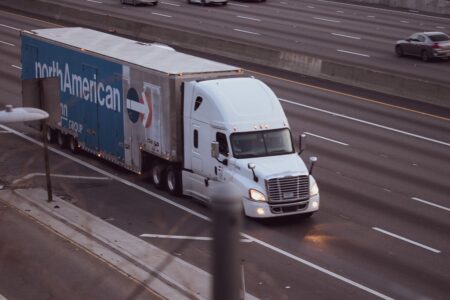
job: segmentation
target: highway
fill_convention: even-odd
[[[450,83],[450,63],[438,61],[425,63],[413,58],[396,58],[394,51],[395,41],[406,38],[416,31],[435,31],[450,32],[450,18],[423,15],[413,12],[404,12],[322,0],[308,0],[302,1],[290,0],[270,1],[259,3],[230,1],[227,6],[206,6],[192,5],[183,0],[161,0],[157,6],[147,7],[143,6],[135,7],[128,5],[121,5],[119,0],[103,0],[99,1],[83,0],[63,0],[58,2],[99,11],[151,24],[156,24],[228,39],[242,41],[274,48],[289,49],[321,58],[325,58],[392,72],[446,83]]]
[[[242,242],[246,291],[262,299],[447,299],[450,292],[450,238],[450,111],[348,87],[310,80],[287,74],[276,74],[263,68],[249,68],[248,73],[266,82],[277,94],[287,114],[294,136],[308,132],[308,149],[302,156],[318,155],[319,161],[314,172],[321,190],[321,211],[310,219],[296,217],[262,221],[245,219],[243,233],[248,242]],[[75,157],[67,151],[55,152],[51,156],[52,173],[94,177],[100,174],[115,179],[110,181],[80,179],[54,178],[56,192],[92,213],[137,236],[146,235],[143,239],[210,272],[211,255],[208,242],[194,239],[211,235],[210,210],[191,199],[176,198],[155,190],[144,176],[139,177],[85,154]],[[20,44],[17,30],[58,26],[15,14],[0,12],[0,104],[20,105]],[[29,130],[19,126],[14,133],[3,126],[0,130],[0,183],[4,184],[30,173],[42,171],[41,150],[25,138],[38,138]],[[147,12],[175,12],[180,7],[160,3],[156,8],[126,7],[104,1],[104,3],[88,2],[84,5],[101,5],[151,19],[157,17]],[[214,10],[218,15],[200,15],[219,21],[220,16],[242,11],[245,7],[231,5],[225,8],[191,7],[181,16],[199,10]],[[448,68],[448,64],[423,64],[419,61],[401,60],[406,70],[415,64],[430,74]],[[375,22],[392,23],[396,12],[373,11]],[[305,10],[304,3],[313,3],[317,12],[320,5],[338,8],[325,1],[303,1],[298,9],[287,9],[296,15]],[[252,15],[269,10],[281,10],[283,4],[267,3],[252,11]],[[391,49],[379,52],[387,68]],[[422,17],[437,26],[450,22]],[[36,177],[28,185],[43,185],[44,179]],[[385,40],[391,31],[370,38]],[[412,24],[400,23],[405,32]],[[318,17],[332,14],[325,9]],[[345,17],[353,21],[359,18],[355,15]],[[253,7],[257,4],[231,3]],[[330,48],[323,55],[332,55]],[[180,235],[185,239],[172,239]]]

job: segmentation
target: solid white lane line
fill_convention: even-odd
[[[156,13],[153,12],[152,14],[155,15],[168,18],[172,18],[172,16],[164,14]]]
[[[441,251],[430,247],[414,241],[398,235],[382,229],[377,227],[372,227],[373,230],[377,231],[396,238],[414,245],[425,249],[435,253],[441,253]]]
[[[305,134],[321,139],[329,141],[335,143],[345,146],[349,146],[350,145],[339,141],[338,141],[331,139],[318,135],[308,132],[305,132]]]
[[[15,65],[10,65],[13,67],[20,70],[22,69],[22,67]]]
[[[0,24],[0,27],[2,27],[18,31],[21,31],[21,29],[14,27],[3,24]]]
[[[163,4],[173,6],[180,7],[181,5],[173,3],[159,1],[160,4]]]
[[[245,5],[232,3],[228,3],[228,5],[242,7],[248,8],[250,6]]]
[[[158,199],[168,204],[178,208],[199,218],[206,221],[211,222],[212,220],[208,217],[173,201],[165,197],[144,188],[138,185],[90,164],[82,160],[65,153],[52,147],[49,147],[49,151],[53,152],[70,160],[97,172],[110,178]],[[393,300],[393,298],[383,294],[349,279],[338,274],[328,270],[313,263],[267,243],[257,239],[245,233],[241,233],[242,236],[260,245],[273,251],[310,267],[316,270],[355,287],[386,300]],[[0,128],[10,132],[30,142],[43,147],[42,143],[15,130],[6,126],[0,124]]]
[[[347,35],[336,33],[330,33],[333,35],[343,37],[352,39],[356,39],[360,40],[361,38],[359,37]]]
[[[245,237],[252,240],[256,243],[282,255],[292,259],[298,262],[308,266],[316,270],[342,281],[376,296],[382,299],[389,300],[394,300],[394,298],[388,296],[365,286],[347,278],[319,266],[306,260],[292,254],[286,251],[276,247],[263,241],[257,239],[245,233],[240,233]]]
[[[439,208],[450,212],[450,208],[436,204],[432,202],[427,201],[416,197],[412,197],[411,199],[425,204]]]
[[[244,33],[255,35],[259,35],[261,34],[249,31],[238,29],[233,29],[233,30]]]
[[[140,237],[158,238],[173,239],[192,240],[208,241],[212,241],[214,239],[211,237],[205,237],[189,236],[171,235],[151,234],[141,234]],[[253,241],[250,239],[242,239],[239,241],[247,243],[251,243]]]
[[[323,21],[336,23],[340,23],[342,21],[336,20],[328,19],[317,17],[313,17],[313,19],[319,20]]]
[[[110,178],[108,177],[87,176],[70,175],[60,174],[59,174],[50,174],[51,177],[58,178],[78,179],[97,180],[110,180]],[[13,185],[23,181],[28,180],[34,177],[41,176],[46,176],[46,174],[44,173],[31,173],[17,179],[12,182]]]
[[[16,46],[14,44],[2,41],[0,41],[0,43],[5,45],[12,46]]]
[[[255,18],[249,17],[237,15],[236,17],[239,18],[250,20],[259,22],[262,20]]]
[[[370,55],[359,53],[345,50],[337,49],[338,52],[340,52],[354,55],[366,57],[370,57]]]
[[[398,133],[427,141],[445,146],[450,147],[450,143],[445,142],[429,138],[419,135],[400,130],[386,126],[356,118],[341,114],[310,106],[289,100],[285,99],[279,98],[280,101],[307,108],[313,110],[331,115],[335,117],[339,117],[364,124],[379,128]]]
[[[95,3],[102,4],[102,2],[93,0],[86,0],[87,2],[91,2]]]

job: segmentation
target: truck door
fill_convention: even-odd
[[[83,100],[83,99],[78,100],[84,102],[83,117],[83,122],[85,131],[84,140],[85,146],[94,151],[99,151],[99,143],[98,120],[98,107],[97,103]],[[83,64],[82,67],[82,77],[91,80],[96,80],[97,76],[97,69],[91,66]],[[81,95],[82,97],[85,95]]]

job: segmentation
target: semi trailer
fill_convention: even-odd
[[[42,97],[35,105],[50,112],[46,135],[49,142],[55,141],[62,147],[67,146],[73,152],[84,150],[139,174],[147,170],[155,186],[176,195],[186,195],[208,202],[212,201],[212,193],[218,185],[231,182],[237,187],[242,198],[244,211],[247,216],[261,218],[300,214],[311,215],[319,209],[320,200],[318,187],[311,171],[315,158],[311,158],[311,165],[307,167],[295,149],[289,124],[279,100],[271,89],[260,80],[246,76],[242,69],[176,51],[166,45],[155,43],[144,43],[90,29],[76,27],[41,29],[21,32],[21,54],[24,104],[31,97],[27,83],[39,80],[49,81],[43,93],[53,97]],[[303,136],[298,144],[301,151],[305,145]]]

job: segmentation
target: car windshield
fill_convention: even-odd
[[[444,34],[439,34],[437,35],[430,35],[429,38],[434,42],[446,41],[450,40],[449,36],[448,36]]]
[[[277,155],[289,154],[294,152],[290,130],[286,128],[284,129],[263,131],[239,133],[233,133],[230,138],[233,154],[235,158],[242,158],[259,157]]]

